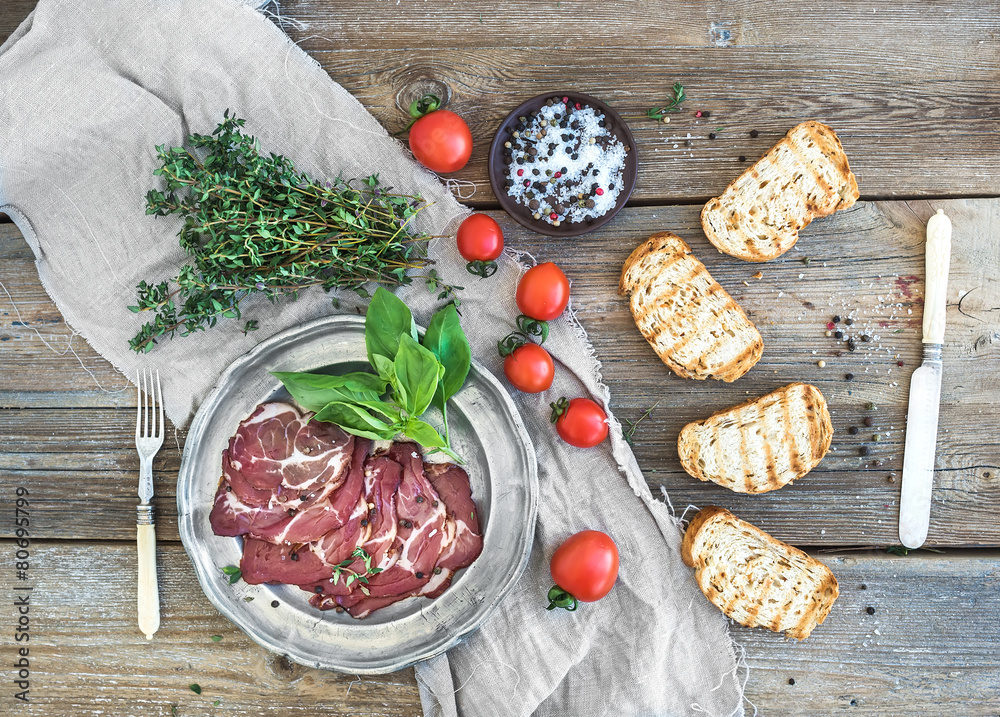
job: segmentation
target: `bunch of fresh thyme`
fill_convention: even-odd
[[[185,220],[178,236],[192,263],[182,266],[171,282],[139,283],[137,305],[128,307],[133,312],[155,311],[155,315],[129,343],[136,352],[150,352],[158,337],[190,334],[214,326],[220,318],[240,318],[240,301],[257,292],[272,301],[314,286],[331,289],[352,289],[364,295],[363,285],[369,281],[391,286],[411,283],[407,270],[427,266],[426,243],[431,237],[411,230],[412,219],[427,205],[419,196],[392,193],[381,185],[377,174],[360,181],[339,178],[321,183],[295,168],[290,160],[277,154],[262,155],[256,139],[241,132],[245,121],[227,113],[212,135],[190,134],[189,147],[156,147],[162,166],[153,173],[164,178],[167,191],[151,190],[147,195],[147,213],[160,217],[177,213]],[[247,321],[244,332],[256,329],[256,321]]]

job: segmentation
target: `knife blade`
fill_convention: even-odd
[[[946,292],[950,260],[952,227],[949,219],[940,208],[928,222],[925,250],[925,266],[926,270],[923,327],[923,362],[911,376],[906,428],[899,522],[899,535],[902,544],[908,548],[918,548],[925,542],[929,528],[943,364],[942,355],[945,326]]]

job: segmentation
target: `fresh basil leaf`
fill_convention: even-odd
[[[376,369],[378,376],[394,386],[396,380],[395,367],[392,360],[379,354],[373,356],[372,364]]]
[[[375,365],[374,356],[381,355],[393,361],[396,356],[401,336],[408,335],[416,339],[416,328],[411,312],[404,302],[381,286],[377,288],[367,310],[365,326],[365,339],[369,362]]]
[[[373,374],[360,372],[337,376],[299,372],[273,372],[300,406],[309,411],[316,412],[333,401],[378,400],[386,391],[389,381]]]
[[[348,403],[340,402],[332,402],[320,410],[315,417],[318,420],[334,423],[350,433],[375,440],[381,439],[385,440],[392,439],[398,432],[396,428],[376,417],[363,407]]]
[[[413,418],[422,415],[428,408],[435,394],[443,368],[435,355],[408,335],[402,335],[400,339],[398,352],[395,359],[396,387],[399,394],[398,402]]]
[[[411,419],[406,424],[403,431],[406,436],[416,441],[422,446],[426,448],[442,448],[448,446],[445,440],[435,428],[426,422],[418,419]]]
[[[465,382],[471,366],[471,349],[467,338],[460,324],[458,313],[454,305],[449,304],[434,314],[424,336],[423,343],[438,359],[445,368],[445,373],[437,388],[434,398],[434,404],[443,410],[445,402],[459,391]]]

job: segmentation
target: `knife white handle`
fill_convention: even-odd
[[[926,275],[923,320],[923,343],[943,344],[945,331],[946,301],[951,249],[952,225],[949,217],[939,208],[936,214],[929,219],[926,229],[926,244],[925,251]]]

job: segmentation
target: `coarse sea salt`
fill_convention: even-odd
[[[602,216],[613,208],[622,189],[622,178],[626,154],[625,145],[600,122],[607,122],[603,114],[588,106],[573,108],[568,116],[566,104],[556,103],[542,108],[525,123],[525,129],[519,131],[519,137],[510,139],[512,146],[512,162],[507,169],[507,178],[512,185],[506,190],[509,196],[533,213],[535,218],[554,225],[558,222],[580,222]],[[535,149],[536,155],[529,155],[528,147]],[[568,120],[566,128],[559,125],[563,120]],[[539,202],[535,207],[530,206],[533,200]]]

